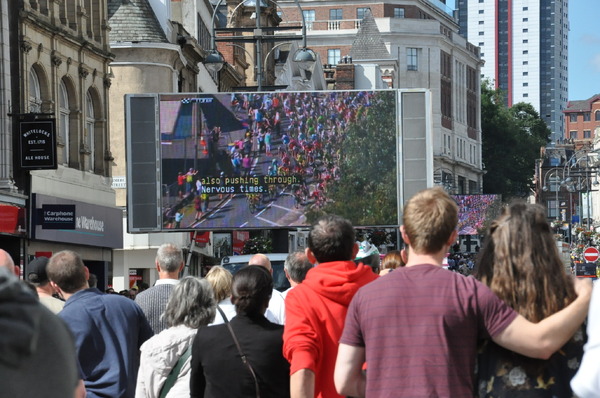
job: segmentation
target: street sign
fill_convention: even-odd
[[[594,247],[587,247],[584,251],[583,255],[585,260],[589,263],[593,263],[597,261],[600,256],[600,253],[598,249]]]

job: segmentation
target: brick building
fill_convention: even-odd
[[[584,144],[589,143],[597,137],[600,137],[600,93],[590,98],[585,100],[568,101],[566,109],[562,112],[565,114],[565,130],[566,134],[565,138],[573,141],[576,146],[580,146]]]

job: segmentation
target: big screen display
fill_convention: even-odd
[[[502,199],[501,195],[487,194],[489,195],[452,195],[459,207],[459,216],[458,227],[459,235],[479,235],[484,234],[489,227],[492,221],[501,214],[502,206]]]
[[[191,94],[162,94],[158,96],[159,157],[161,186],[160,201],[162,230],[278,228],[307,226],[324,213],[338,214],[351,220],[355,226],[398,225],[398,126],[399,112],[397,90],[376,91],[343,91]]]

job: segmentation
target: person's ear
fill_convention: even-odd
[[[449,239],[446,244],[450,247],[454,245],[454,242],[456,242],[458,238],[458,230],[454,229]]]
[[[355,242],[353,246],[352,255],[351,261],[352,259],[353,261],[356,257],[360,249],[358,244]]]
[[[310,248],[306,248],[305,251],[305,253],[310,263],[315,264],[317,263],[317,261],[311,249]]]
[[[54,282],[53,281],[49,281],[50,284],[53,289],[57,294],[61,295],[62,293],[62,292],[59,286]]]
[[[400,226],[400,230],[401,234],[403,240],[407,246],[410,246],[410,240],[406,232],[406,230],[404,226],[402,226],[404,225]]]

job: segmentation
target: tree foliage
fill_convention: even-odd
[[[341,178],[330,186],[328,195],[332,200],[320,210],[314,210],[307,213],[307,219],[311,222],[323,213],[336,214],[346,218],[356,225],[397,225],[397,195],[396,112],[395,91],[380,93],[370,106],[360,108],[357,112],[356,122],[348,126],[342,149],[340,169]]]
[[[482,139],[483,143],[482,158],[486,172],[483,183],[483,192],[489,194],[502,194],[505,200],[514,197],[526,197],[533,188],[533,179],[535,168],[535,160],[539,158],[540,148],[548,142],[550,131],[545,123],[531,104],[519,103],[509,109],[504,103],[503,94],[499,89],[493,89],[488,81],[482,84],[481,107]]]
[[[269,238],[261,236],[257,236],[249,239],[245,242],[242,250],[242,254],[270,253],[272,252],[272,242]]]

